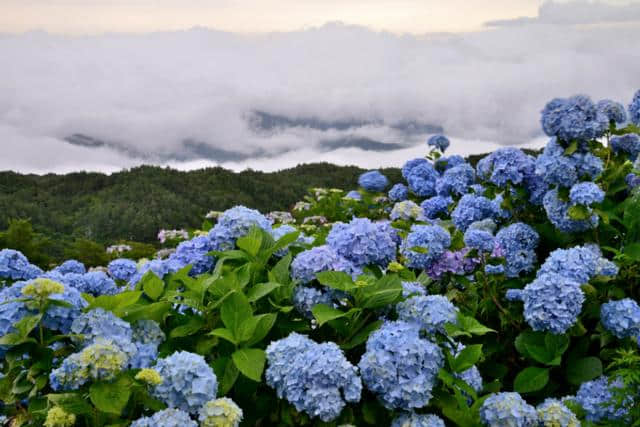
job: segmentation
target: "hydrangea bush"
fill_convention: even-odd
[[[635,425],[640,420],[640,191],[640,90],[628,105],[610,100],[594,101],[583,95],[551,100],[541,111],[541,126],[550,139],[540,153],[507,147],[488,154],[476,163],[457,155],[443,156],[451,142],[440,134],[428,139],[425,157],[408,160],[401,169],[402,182],[392,182],[381,169],[363,173],[351,191],[315,188],[289,212],[262,213],[241,205],[209,216],[206,230],[183,231],[180,238],[166,241],[162,256],[152,259],[115,259],[106,266],[86,266],[74,260],[41,269],[14,248],[0,249],[0,422],[16,426],[312,426],[550,426]]]

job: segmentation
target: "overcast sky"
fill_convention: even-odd
[[[392,124],[409,121],[440,126],[453,138],[453,153],[481,153],[501,145],[539,146],[545,143],[539,128],[539,112],[550,98],[584,93],[596,99],[613,98],[627,105],[640,84],[640,59],[636,54],[640,29],[640,1],[599,1],[543,2],[534,0],[141,0],[0,0],[0,139],[0,168],[40,173],[86,169],[112,171],[150,160],[186,169],[213,164],[212,160],[182,159],[186,140],[197,141],[200,148],[223,150],[239,158],[223,161],[224,167],[274,170],[312,160],[367,166],[397,165],[424,152],[424,135],[401,134]],[[249,118],[256,110],[293,119],[311,118],[327,122],[353,120],[362,124],[353,129],[311,129],[301,126],[257,132]],[[355,138],[407,146],[401,150],[382,152],[363,151],[355,148],[322,149],[324,142]],[[72,145],[64,140],[77,132],[109,144],[96,150]]]

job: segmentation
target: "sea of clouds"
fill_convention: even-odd
[[[546,141],[539,128],[539,111],[553,97],[585,93],[596,99],[611,98],[627,104],[640,85],[640,56],[637,51],[640,22],[640,6],[575,2],[544,4],[539,17],[489,23],[486,30],[456,34],[401,35],[338,23],[294,32],[245,35],[200,28],[177,32],[72,36],[33,32],[17,35],[0,35],[0,138],[0,168],[37,173],[94,170],[109,172],[144,163],[167,164],[184,170],[218,164],[234,169],[276,170],[307,162],[324,161],[368,167],[399,166],[408,158],[425,154],[425,135],[401,133],[390,124],[409,121],[441,126],[452,139],[452,152],[462,154],[486,152],[504,144],[539,148]],[[286,126],[266,130],[253,127],[250,120],[255,110],[288,118],[361,123],[345,129]],[[403,147],[387,151],[369,151],[352,147],[323,150],[323,141],[355,137]],[[183,155],[186,139],[234,156],[223,161]],[[78,133],[106,143],[97,149],[74,145],[66,140]]]

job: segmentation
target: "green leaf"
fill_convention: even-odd
[[[194,334],[200,330],[204,325],[204,320],[200,317],[194,317],[189,317],[185,324],[178,326],[170,331],[169,336],[172,338],[176,338],[189,336]]]
[[[515,346],[518,351],[525,356],[535,361],[548,365],[556,366],[560,365],[562,354],[567,350],[569,343],[569,338],[562,334],[558,335],[530,330],[520,333],[515,341]]]
[[[452,367],[453,372],[458,373],[462,372],[470,368],[478,362],[482,355],[482,344],[477,344],[473,345],[468,345],[453,359],[451,369]]]
[[[477,335],[481,336],[491,332],[496,332],[496,331],[483,325],[473,317],[465,316],[458,312],[458,325],[462,330],[467,332],[473,335]]]
[[[630,258],[635,261],[640,261],[640,242],[636,242],[626,245],[625,245],[623,253]]]
[[[573,361],[567,365],[566,373],[567,379],[571,384],[578,385],[596,378],[602,375],[603,369],[602,363],[598,357],[585,357]]]
[[[155,301],[163,294],[165,285],[163,280],[159,278],[151,272],[147,272],[141,280],[142,284],[142,288],[145,294],[150,298]]]
[[[60,394],[50,394],[46,396],[49,402],[54,406],[58,406],[67,412],[78,415],[91,413],[93,409],[91,405],[85,401],[81,394],[77,393],[64,393]]]
[[[122,308],[131,306],[137,303],[142,295],[142,291],[125,291],[115,295],[104,295],[96,297],[88,309],[89,310],[96,308],[102,308],[108,311],[112,311],[117,308]]]
[[[114,311],[115,314],[129,322],[134,322],[138,320],[145,319],[153,320],[159,323],[163,322],[165,316],[171,308],[171,303],[164,301],[146,305],[142,305],[120,308]]]
[[[19,321],[14,324],[14,326],[17,330],[19,335],[23,338],[26,338],[31,332],[38,324],[42,318],[42,314],[35,314],[37,315],[27,316],[23,318]]]
[[[538,391],[545,387],[549,380],[549,368],[532,367],[528,367],[518,373],[514,381],[514,390],[520,393],[528,393]]]
[[[256,226],[252,226],[247,235],[246,235],[237,239],[236,243],[237,247],[245,251],[251,255],[256,256],[261,248],[263,236],[260,228]]]
[[[295,231],[284,235],[279,239],[275,243],[269,250],[270,253],[274,253],[281,249],[285,248],[297,240],[300,233],[299,231]]]
[[[226,395],[231,389],[235,383],[239,375],[239,371],[234,362],[229,359],[226,363],[223,376],[221,378],[219,386],[219,395]]]
[[[349,350],[358,346],[366,341],[371,333],[379,328],[383,324],[383,320],[378,320],[369,324],[360,330],[351,340],[346,343],[341,345],[341,348],[345,350]]]
[[[256,328],[260,320],[259,316],[252,316],[243,320],[239,326],[236,336],[238,342],[248,341],[253,335]]]
[[[242,373],[247,377],[257,382],[261,382],[261,377],[263,372],[266,358],[264,350],[258,349],[244,348],[236,351],[232,354],[232,360],[241,373]]]
[[[276,282],[282,284],[290,284],[291,280],[289,272],[289,267],[291,263],[293,254],[289,253],[279,261],[276,264],[273,268],[269,273],[269,280],[272,282]]]
[[[347,313],[334,308],[328,306],[324,304],[317,304],[311,310],[314,317],[317,321],[320,326],[331,320],[337,319],[345,316]]]
[[[237,340],[236,340],[234,335],[233,332],[228,329],[224,328],[218,328],[213,330],[208,334],[211,335],[216,336],[224,339],[234,344],[237,344]]]
[[[89,394],[91,401],[100,411],[118,415],[123,411],[127,404],[131,394],[130,381],[125,377],[121,377],[120,379],[114,382],[98,382],[91,385],[89,392]]]
[[[277,313],[269,313],[256,316],[259,320],[251,338],[247,343],[248,347],[256,344],[264,339],[275,324],[277,317]]]
[[[347,273],[335,271],[328,271],[324,272],[318,273],[317,272],[316,277],[319,282],[324,285],[337,290],[348,292],[356,288],[350,275],[347,274]]]
[[[565,149],[564,154],[566,156],[568,156],[574,153],[578,148],[578,144],[577,140],[573,140],[567,148]]]
[[[239,292],[235,292],[226,298],[220,308],[221,319],[226,327],[233,332],[234,336],[238,336],[238,330],[241,324],[245,319],[250,318],[253,314],[251,306],[244,294]]]
[[[397,275],[386,275],[377,280],[374,285],[366,287],[362,290],[362,296],[357,306],[370,309],[381,308],[396,302],[401,298],[402,292],[402,287],[400,279]]]
[[[254,302],[267,295],[276,289],[282,286],[281,284],[273,282],[266,282],[257,284],[250,289],[247,293],[247,297],[249,302]]]

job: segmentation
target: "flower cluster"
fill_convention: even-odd
[[[581,384],[576,395],[572,400],[579,404],[586,413],[586,420],[596,423],[602,421],[611,421],[623,419],[627,415],[628,411],[627,404],[620,407],[617,406],[614,394],[615,390],[623,387],[622,381],[618,379],[610,382],[609,378],[602,376],[594,380]],[[629,399],[624,403],[630,404]]]
[[[402,201],[407,200],[409,195],[409,191],[407,187],[403,184],[398,183],[393,186],[388,193],[388,196],[391,201],[398,202]]]
[[[272,222],[258,211],[241,206],[236,206],[223,212],[220,216],[217,223],[209,232],[210,246],[216,250],[224,250],[233,248],[235,244],[236,239],[247,234],[253,226],[257,226],[267,232],[271,230]]]
[[[407,258],[407,267],[426,269],[440,257],[451,244],[451,238],[449,232],[440,226],[412,225],[410,232],[402,243],[401,248],[402,255]]]
[[[435,169],[432,164],[425,159],[419,159],[424,161],[417,162],[409,161],[416,163],[407,168],[407,163],[403,169],[403,176],[406,167],[407,169],[407,174],[405,178],[407,181],[409,189],[418,196],[423,197],[429,197],[436,194],[436,182],[440,175]]]
[[[70,427],[75,425],[76,420],[76,416],[71,413],[67,413],[65,410],[58,406],[55,406],[48,411],[43,427]]]
[[[219,398],[205,403],[199,412],[199,417],[200,427],[238,427],[243,417],[243,411],[234,401],[228,398]]]
[[[11,249],[2,249],[0,252],[0,279],[21,280],[30,280],[42,274],[42,270],[38,267],[29,263],[28,259],[19,251]]]
[[[84,264],[74,259],[71,259],[64,262],[58,266],[51,271],[66,275],[71,273],[80,274],[84,274],[87,272]]]
[[[628,108],[629,112],[629,117],[630,121],[637,125],[640,125],[640,89],[635,94]]]
[[[606,99],[598,102],[597,107],[610,121],[616,124],[620,124],[624,123],[627,119],[627,114],[625,109],[623,105],[617,102],[610,100]]]
[[[597,275],[614,276],[617,274],[617,266],[611,262],[602,257],[598,250],[586,245],[565,249],[557,249],[551,252],[538,271],[538,275],[548,273],[552,273],[561,275],[571,279],[581,284],[584,284]]]
[[[579,140],[589,140],[602,136],[609,126],[609,118],[593,103],[589,97],[582,95],[579,95],[568,98],[558,98],[554,99],[547,104],[542,112],[542,117],[541,121],[543,130],[547,135],[557,137],[562,140],[566,141]]]
[[[121,280],[127,282],[130,280],[137,271],[137,265],[135,261],[128,259],[123,258],[119,258],[110,262],[108,266],[108,272],[111,277],[116,280]]]
[[[363,188],[368,191],[375,192],[381,192],[385,190],[389,183],[388,179],[381,173],[377,170],[373,170],[364,173],[359,176],[358,180],[358,184]]]
[[[291,265],[291,276],[302,283],[308,283],[314,280],[317,273],[327,271],[341,271],[350,274],[354,279],[363,271],[350,261],[339,255],[332,248],[327,245],[318,246],[300,253],[296,256]]]
[[[326,241],[328,245],[339,255],[350,261],[355,265],[359,267],[372,264],[385,265],[395,259],[397,249],[393,229],[389,227],[385,227],[380,223],[375,223],[367,218],[355,218],[347,224],[343,223],[335,223],[328,234]]]
[[[131,423],[130,427],[197,427],[197,423],[190,418],[189,414],[181,410],[172,408],[170,408],[156,412],[152,416],[139,418]]]
[[[428,146],[430,146],[438,149],[439,150],[444,153],[448,147],[449,147],[450,143],[449,139],[443,135],[438,134],[430,137],[427,142]]]
[[[475,178],[475,171],[471,165],[464,163],[447,169],[436,181],[436,193],[441,196],[459,195],[467,193],[470,185],[474,184]]]
[[[319,304],[324,304],[329,306],[333,306],[334,297],[333,293],[327,290],[322,290],[310,287],[300,285],[295,288],[292,299],[294,306],[299,313],[309,319],[313,319],[312,308]]]
[[[637,134],[632,133],[624,135],[616,136],[611,137],[610,143],[612,148],[614,152],[619,153],[624,153],[628,156],[631,161],[635,161],[640,153],[640,136]]]
[[[199,236],[192,239],[180,243],[177,247],[175,252],[170,255],[169,260],[173,261],[177,264],[183,266],[191,265],[190,275],[198,275],[209,271],[213,266],[214,262],[214,258],[206,254],[215,249],[211,243],[211,241],[208,236]]]
[[[406,322],[415,323],[422,329],[426,330],[428,333],[445,332],[444,327],[448,323],[456,323],[457,319],[458,310],[445,296],[439,295],[431,295],[427,296],[414,296],[398,304],[396,307],[399,319]]]
[[[513,185],[519,185],[531,179],[535,171],[535,160],[532,156],[525,154],[522,150],[511,147],[501,148],[482,158],[478,163],[476,168],[479,176],[499,187],[504,187],[509,183]]]
[[[401,283],[403,288],[402,295],[405,298],[415,295],[426,295],[427,292],[425,288],[421,283],[417,282],[408,282],[404,281]]]
[[[507,277],[517,277],[520,273],[532,271],[537,258],[535,250],[539,242],[539,235],[532,227],[524,223],[514,223],[498,231],[495,238],[496,247],[493,255],[504,257],[505,261],[505,268],[504,272]]]
[[[432,396],[431,392],[435,384],[438,373],[444,362],[443,355],[439,347],[428,340],[420,337],[420,330],[417,325],[400,321],[384,323],[378,330],[372,333],[367,341],[366,350],[359,363],[362,379],[367,388],[376,394],[386,408],[406,409],[421,408],[428,404]]]
[[[635,337],[640,337],[640,307],[637,302],[629,298],[616,301],[612,301],[602,304],[600,314],[601,322],[604,327],[618,338]]]
[[[404,413],[395,418],[392,422],[391,427],[445,427],[444,421],[439,417],[435,415],[429,414],[417,414],[412,412],[410,413]]]
[[[570,233],[586,231],[597,226],[599,222],[598,215],[592,214],[588,219],[574,219],[570,218],[569,209],[573,206],[568,202],[561,200],[557,188],[547,192],[543,199],[543,205],[549,220],[558,230]]]
[[[579,427],[580,423],[575,414],[570,410],[559,400],[551,398],[547,398],[542,403],[537,406],[536,410],[540,425],[544,427],[551,427],[555,426],[566,427]]]
[[[312,417],[317,417],[326,422],[333,420],[340,414],[347,402],[358,402],[361,396],[362,384],[355,367],[349,363],[342,352],[336,344],[329,342],[318,344],[303,335],[292,333],[286,338],[271,343],[267,348],[266,352],[269,365],[265,374],[267,384],[275,389],[279,397],[287,399],[299,411],[304,411]]]
[[[451,273],[457,275],[464,275],[472,273],[477,264],[480,262],[479,258],[469,256],[469,248],[465,248],[455,251],[446,250],[437,260],[429,265],[426,272],[432,279],[440,280],[445,273]]]
[[[489,396],[483,403],[480,409],[480,419],[487,425],[491,427],[505,426],[516,427],[535,427],[539,424],[535,408],[525,402],[518,393],[512,392],[503,392],[501,393],[495,393]]]
[[[391,211],[389,216],[391,220],[402,220],[406,221],[415,220],[420,220],[423,215],[423,209],[414,202],[409,200],[399,202],[395,203]]]
[[[429,219],[435,219],[442,215],[447,215],[449,207],[453,202],[452,197],[434,196],[423,201],[420,206],[421,207],[425,217]]]
[[[581,143],[575,151],[569,155],[565,154],[566,149],[557,139],[552,138],[545,147],[542,154],[537,157],[536,162],[536,174],[540,176],[547,185],[556,185],[562,187],[570,187],[574,184],[581,178],[595,179],[603,170],[603,164],[602,160],[591,153],[586,145]]]
[[[474,194],[465,194],[459,201],[457,205],[451,214],[451,219],[458,229],[462,231],[466,231],[467,227],[474,222],[486,219],[491,219],[498,220],[503,214],[503,213],[497,200],[491,200],[483,196],[478,196]]]

